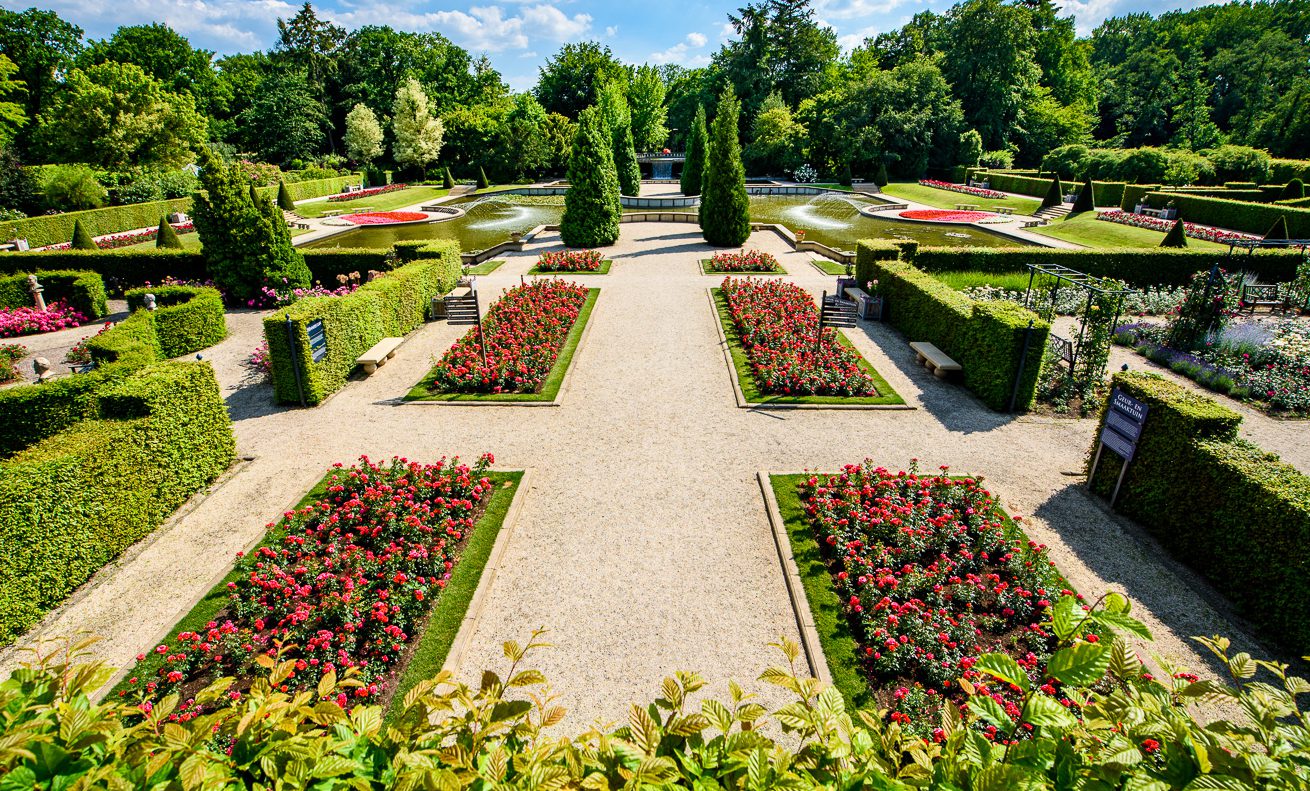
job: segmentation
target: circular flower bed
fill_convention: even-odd
[[[344,215],[342,219],[358,225],[381,225],[425,221],[429,215],[423,212],[389,211],[387,212],[373,212]]]
[[[901,218],[913,220],[949,223],[971,223],[991,219],[997,217],[993,213],[978,211],[929,209],[930,210],[905,210],[898,213]]]

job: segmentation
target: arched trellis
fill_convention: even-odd
[[[1094,276],[1059,264],[1027,264],[1030,276],[1024,304],[1049,322],[1054,319],[1060,290],[1072,288],[1084,295],[1082,312],[1078,315],[1078,329],[1076,338],[1065,338],[1053,332],[1049,335],[1049,347],[1056,359],[1068,366],[1070,378],[1082,387],[1104,377],[1113,330],[1122,312],[1125,297],[1134,291],[1115,281]],[[1112,314],[1112,319],[1107,325],[1101,316],[1094,315],[1102,311]],[[1038,293],[1047,295],[1035,300],[1034,286],[1039,286]]]

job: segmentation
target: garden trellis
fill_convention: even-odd
[[[1070,377],[1078,384],[1084,387],[1104,377],[1114,328],[1122,312],[1126,296],[1135,292],[1118,281],[1097,277],[1057,264],[1027,264],[1030,276],[1024,304],[1050,322],[1054,317],[1059,292],[1062,287],[1077,288],[1087,296],[1079,319],[1076,339],[1065,338],[1053,332],[1049,335],[1049,348],[1054,357],[1068,365]],[[1048,295],[1035,302],[1034,285],[1038,293]]]

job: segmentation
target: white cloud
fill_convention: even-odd
[[[605,35],[607,38],[611,38],[618,34],[619,26],[608,26],[605,30]]]
[[[279,0],[117,0],[111,3],[100,0],[49,0],[41,5],[87,30],[88,37],[106,38],[120,25],[154,22],[162,22],[187,37],[196,39],[197,45],[227,52],[271,47],[275,19],[292,17],[299,8],[296,4]]]
[[[690,67],[697,67],[709,64],[709,56],[704,54],[689,55],[691,51],[703,48],[708,40],[706,36],[697,32],[688,33],[683,41],[663,51],[651,53],[648,57],[648,61],[658,64],[675,63],[679,65]]]
[[[441,11],[418,13],[404,10],[392,4],[360,5],[345,13],[324,13],[335,22],[350,27],[385,24],[404,30],[441,32],[457,44],[470,50],[495,52],[527,49],[535,39],[554,43],[578,37],[590,30],[592,17],[584,12],[569,16],[554,5],[539,3],[535,5],[523,5],[517,12],[507,15],[499,5],[470,6],[467,11]]]
[[[817,14],[827,19],[839,20],[850,19],[858,19],[873,16],[882,16],[890,13],[904,4],[906,0],[817,0],[815,6]]]

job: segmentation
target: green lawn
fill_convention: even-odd
[[[831,259],[816,256],[812,261],[815,266],[828,275],[842,276],[846,275],[847,271],[846,265]]]
[[[592,288],[555,362],[539,393],[512,393],[492,394],[432,392],[435,371],[425,376],[405,397],[405,401],[484,402],[551,402],[557,397],[592,311],[600,293],[600,289]]]
[[[1094,212],[1086,212],[1076,215],[1072,215],[1049,225],[1031,228],[1032,232],[1094,248],[1157,248],[1166,234],[1158,231],[1098,220]],[[1195,250],[1210,251],[1227,251],[1227,246],[1202,240],[1188,239],[1188,247]]]
[[[859,367],[873,380],[875,388],[880,395],[860,397],[824,396],[781,396],[767,394],[761,391],[753,373],[738,332],[729,312],[721,290],[715,287],[712,291],[720,322],[727,340],[737,380],[747,403],[769,405],[900,405],[906,402],[853,346],[840,330],[835,333],[840,344],[855,351],[859,359]]]
[[[447,195],[449,191],[439,186],[418,186],[370,197],[361,198],[351,201],[334,202],[322,200],[297,204],[295,212],[305,218],[315,218],[324,216],[324,212],[338,210],[348,213],[356,212],[363,206],[374,212],[390,211],[434,200]]]
[[[536,266],[532,267],[526,274],[531,275],[605,275],[609,273],[611,268],[612,263],[612,259],[606,259],[601,262],[600,268],[596,271],[542,271]]]
[[[200,238],[198,233],[193,232],[180,235],[178,237],[182,244],[184,250],[191,251],[199,251],[201,248]],[[118,249],[127,250],[143,250],[156,248],[156,241],[152,239]]]
[[[981,210],[993,211],[1001,207],[1013,208],[1017,214],[1031,215],[1040,208],[1041,202],[1034,198],[1014,198],[992,199],[975,197],[961,193],[924,186],[917,183],[892,183],[882,188],[882,193],[887,196],[913,201],[938,208],[953,209],[956,204],[967,203],[978,205]]]
[[[974,270],[965,271],[947,271],[930,273],[936,278],[943,281],[953,289],[960,290],[973,287],[990,286],[1013,290],[1024,291],[1028,287],[1030,276],[1027,271],[1017,272],[996,273]]]
[[[467,610],[523,474],[519,472],[493,472],[488,475],[494,486],[490,501],[459,555],[447,587],[440,593],[429,613],[428,621],[418,638],[419,643],[395,690],[393,701],[403,701],[405,693],[419,681],[433,676],[443,663]],[[237,581],[244,576],[234,568],[217,584],[179,621],[162,642],[167,645],[176,645],[179,633],[190,631],[204,632],[206,623],[213,621],[229,602],[228,583]],[[130,676],[140,679],[135,687],[126,678],[111,692],[139,690],[165,663],[164,657],[143,646],[147,658],[135,666]],[[339,471],[333,470],[325,475],[297,504],[296,510],[318,500],[324,495],[332,475]],[[283,536],[284,519],[267,532],[252,552],[263,546],[270,546]]]
[[[491,273],[507,262],[504,260],[488,260],[476,265],[470,266],[464,269],[465,275],[487,275]]]

